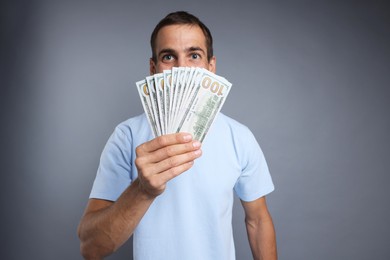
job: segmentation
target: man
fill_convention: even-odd
[[[255,259],[276,259],[276,247],[274,227],[265,202],[265,195],[272,191],[274,187],[263,155],[254,137],[246,127],[220,113],[215,121],[202,145],[186,133],[171,134],[153,138],[145,114],[125,121],[118,126],[108,141],[102,155],[98,171],[86,210],[78,228],[82,255],[87,259],[99,259],[112,253],[133,235],[134,259],[213,259],[235,259],[231,220],[234,190],[240,198],[244,207],[246,225],[252,254]],[[159,73],[174,66],[203,67],[215,73],[216,67],[216,59],[213,55],[211,34],[205,25],[194,16],[185,12],[176,12],[168,15],[157,25],[151,37],[152,57],[150,61],[150,74]]]

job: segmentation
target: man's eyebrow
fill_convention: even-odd
[[[201,47],[193,46],[194,47],[190,47],[186,49],[187,52],[200,51],[204,53],[205,54],[206,53],[205,50],[204,51]]]
[[[176,53],[174,49],[168,48],[167,48],[160,50],[160,52],[158,54],[158,56],[161,56],[163,54],[168,54],[166,53],[171,54],[172,54]]]
[[[159,51],[161,52],[158,53],[158,57],[159,57],[164,54],[176,54],[176,51],[174,49],[170,48],[166,48]],[[196,46],[192,46],[185,49],[186,52],[190,52],[199,51],[205,54],[206,54],[206,51],[200,47]]]

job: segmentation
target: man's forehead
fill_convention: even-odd
[[[206,38],[202,30],[198,25],[186,24],[177,24],[173,25],[168,25],[161,28],[157,35],[156,40],[157,45],[164,43],[177,41],[181,40],[198,42],[202,44],[206,45]]]
[[[171,25],[166,25],[160,28],[160,29],[157,35],[158,35],[162,32],[160,31],[169,30],[175,30],[179,29],[192,30],[198,30],[202,32],[203,34],[203,32],[200,26],[196,24],[169,24]]]

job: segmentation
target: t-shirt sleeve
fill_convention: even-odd
[[[242,156],[240,160],[242,172],[236,183],[234,188],[236,193],[241,200],[246,201],[252,201],[257,199],[268,194],[274,190],[274,186],[269,170],[268,166],[263,153],[258,143],[252,133],[248,129],[248,133],[241,135],[240,141],[241,151],[240,155]]]
[[[115,201],[130,184],[131,182],[131,151],[132,147],[130,139],[120,127],[116,127],[113,133],[108,140],[102,153],[96,177],[90,194],[90,198],[104,199],[106,200]]]

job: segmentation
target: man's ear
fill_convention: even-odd
[[[152,75],[156,73],[156,65],[152,58],[150,58],[150,63],[149,61],[150,65],[150,75]]]
[[[214,56],[213,55],[210,59],[209,63],[209,67],[208,70],[214,73],[216,73],[216,57]]]

